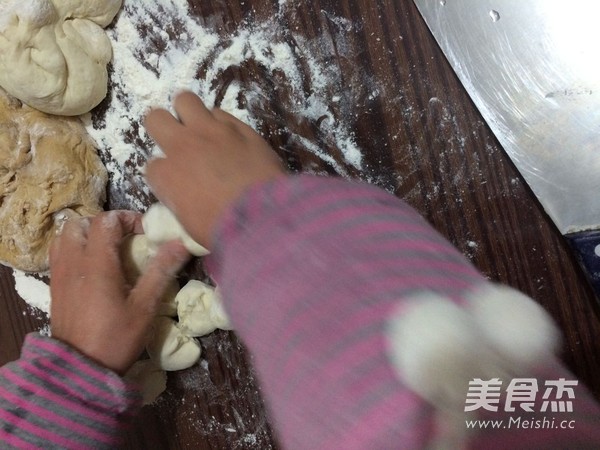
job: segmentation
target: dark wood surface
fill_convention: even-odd
[[[324,37],[334,44],[323,50],[330,53],[329,63],[338,69],[354,102],[337,106],[335,113],[347,119],[366,160],[362,172],[347,166],[348,174],[370,180],[404,199],[424,215],[436,229],[457,246],[487,277],[524,291],[547,308],[565,334],[563,360],[579,379],[600,399],[600,326],[597,301],[566,245],[507,156],[503,152],[446,61],[411,0],[316,0],[301,2],[287,1],[291,4],[279,18],[284,27],[307,38]],[[180,448],[219,449],[276,447],[251,369],[251,361],[233,333],[219,332],[202,339],[204,354],[200,365],[169,376],[169,390],[156,404],[145,408],[128,438],[128,448]],[[45,322],[14,293],[11,269],[0,269],[0,364],[17,358],[24,335]],[[276,16],[279,0],[246,0],[238,3],[219,0],[193,0],[191,11],[224,38],[244,23]],[[269,119],[261,132],[289,163],[291,169],[335,173],[334,168],[304,150],[284,133],[286,113],[275,93],[258,112]],[[265,80],[264,68],[250,64],[223,75],[244,83],[259,80],[277,86],[277,78]],[[354,51],[341,55],[334,50],[340,32],[335,30],[330,17],[345,18],[353,25],[343,37]],[[353,73],[364,72],[379,85],[379,94],[373,97],[364,86],[357,85]],[[315,121],[293,124],[319,144],[319,127]],[[344,161],[336,148],[326,148],[341,165]]]

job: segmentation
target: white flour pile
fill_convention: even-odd
[[[342,152],[343,162],[357,169],[361,169],[362,153],[354,143],[351,130],[342,122],[335,119],[330,106],[340,99],[344,92],[340,74],[331,65],[327,65],[322,51],[314,52],[320,46],[290,32],[281,25],[277,17],[262,23],[245,24],[232,35],[224,38],[215,31],[202,26],[189,15],[187,0],[151,0],[140,3],[126,2],[113,29],[108,31],[113,47],[112,95],[105,115],[97,120],[91,117],[86,118],[87,129],[103,151],[112,179],[112,186],[126,194],[132,208],[143,209],[148,192],[139,171],[147,157],[156,151],[141,124],[145,113],[152,107],[170,108],[172,96],[181,89],[188,89],[197,92],[209,107],[217,106],[231,113],[257,130],[262,131],[267,101],[273,93],[266,90],[284,92],[285,101],[282,107],[291,123],[318,122],[323,141]],[[288,128],[289,141],[295,143],[329,163],[341,175],[347,174],[342,165],[313,142]],[[235,73],[249,66],[265,76],[262,80],[241,80]],[[284,3],[280,3],[280,15],[286,7]],[[260,117],[252,111],[264,111]],[[342,27],[350,25],[338,20]]]
[[[109,97],[100,111],[83,117],[87,130],[97,143],[110,175],[109,192],[118,207],[143,210],[150,201],[150,194],[141,174],[147,158],[158,151],[143,129],[143,117],[151,107],[170,107],[173,94],[183,89],[193,90],[210,106],[218,106],[244,121],[267,137],[284,136],[286,145],[292,146],[294,152],[310,153],[326,163],[339,175],[348,175],[347,167],[357,171],[362,169],[362,152],[355,142],[348,120],[357,101],[332,58],[351,57],[354,50],[345,37],[352,31],[352,24],[346,19],[328,16],[331,34],[311,41],[284,26],[283,16],[294,13],[289,1],[279,0],[277,15],[263,22],[244,23],[233,35],[221,36],[216,28],[203,25],[191,17],[187,0],[125,0],[124,5],[108,33],[113,45],[113,59]],[[43,282],[31,276],[15,271],[16,290],[29,304],[45,311],[49,309],[49,293]],[[364,76],[356,85],[369,89],[370,81]],[[247,78],[252,73],[258,73],[263,78]],[[280,107],[280,111],[269,110],[274,103]],[[312,130],[309,136],[301,135],[306,128]],[[353,80],[364,75],[357,72],[352,75]]]
[[[50,308],[50,290],[48,284],[32,275],[19,270],[13,270],[13,274],[15,282],[15,288],[20,297],[24,299],[29,305],[46,314],[49,314]]]

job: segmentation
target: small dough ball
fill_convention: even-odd
[[[138,385],[141,391],[143,399],[143,405],[148,405],[153,403],[166,389],[166,385],[167,379],[166,372],[162,369],[150,359],[136,361],[123,378]]]
[[[158,246],[171,240],[180,239],[187,250],[194,256],[206,256],[209,252],[206,248],[194,241],[184,229],[175,216],[167,207],[160,203],[156,203],[151,205],[142,218],[142,223],[144,231],[147,237],[153,245]]]
[[[4,0],[0,7],[0,85],[8,92],[30,106],[46,113],[72,116],[88,112],[101,102],[107,94],[108,75],[107,66],[112,56],[110,40],[103,29],[112,21],[121,6],[121,0],[101,0],[87,1],[65,0]]]
[[[150,243],[146,236],[142,234],[134,234],[125,238],[121,247],[121,259],[126,279],[131,285],[135,284],[137,280],[145,270],[150,260],[156,254],[155,249]],[[175,317],[177,314],[177,307],[175,301],[176,296],[179,290],[179,283],[174,278],[168,285],[159,305],[157,315]]]
[[[184,335],[175,321],[167,317],[160,316],[154,320],[152,328],[151,336],[146,348],[151,359],[163,369],[169,371],[183,370],[190,367],[196,363],[200,357],[201,351],[199,343],[191,337]]]
[[[123,263],[123,267],[126,277],[129,282],[134,282],[143,272],[149,261],[155,253],[154,249],[150,247],[150,244],[145,234],[135,234],[126,237],[121,246],[121,258]]]
[[[50,242],[67,217],[78,216],[92,216],[100,212],[105,199],[105,188],[107,181],[107,172],[96,152],[93,141],[88,136],[83,126],[77,119],[50,116],[26,107],[0,89],[0,229],[0,262],[24,271],[44,271],[48,269],[48,254]]]
[[[175,299],[177,306],[177,313],[179,317],[179,326],[186,335],[193,336],[203,336],[209,334],[218,328],[226,330],[230,330],[231,328],[229,319],[224,310],[219,295],[215,289],[197,280],[190,280],[179,292]]]

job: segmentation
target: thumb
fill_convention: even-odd
[[[174,240],[166,243],[160,246],[155,256],[150,260],[143,273],[138,279],[136,284],[130,294],[130,300],[134,307],[139,311],[147,311],[152,317],[155,313],[159,303],[169,284],[188,261],[191,256],[179,240]]]

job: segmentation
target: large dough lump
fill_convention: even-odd
[[[8,92],[32,107],[51,114],[78,115],[90,111],[107,95],[107,65],[112,56],[111,44],[103,28],[110,23],[120,8],[122,0],[96,0],[92,1],[58,0],[1,0],[0,5],[0,85]]]
[[[67,216],[91,216],[101,211],[105,196],[107,173],[90,138],[78,120],[47,115],[27,107],[23,107],[20,102],[9,97],[0,88],[0,230],[0,262],[25,271],[42,271],[48,269],[48,250],[50,241]]]

